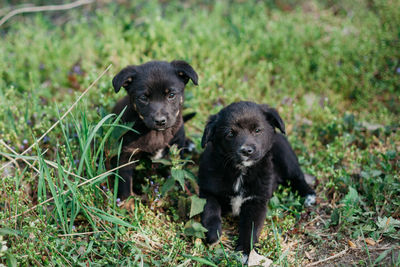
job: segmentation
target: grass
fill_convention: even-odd
[[[226,218],[220,246],[208,247],[201,242],[202,230],[196,215],[189,219],[190,199],[196,187],[193,181],[198,155],[188,156],[187,161],[178,161],[176,151],[154,171],[150,162],[141,162],[139,166],[147,179],[144,201],[134,197],[124,209],[112,193],[115,184],[108,178],[106,156],[119,150],[118,136],[131,125],[123,126],[109,111],[122,94],[115,95],[111,85],[112,76],[128,64],[139,64],[154,59],[164,60],[183,59],[189,61],[199,75],[199,87],[188,86],[186,90],[186,112],[196,111],[198,115],[187,124],[186,130],[201,152],[200,140],[207,117],[231,102],[245,99],[269,104],[277,108],[286,123],[288,135],[304,171],[317,177],[318,206],[304,210],[299,198],[283,188],[276,193],[271,202],[258,250],[282,266],[300,266],[332,256],[353,244],[344,256],[325,263],[370,266],[399,266],[400,190],[400,119],[400,4],[396,1],[304,1],[276,0],[272,1],[232,1],[228,3],[209,1],[120,1],[116,3],[104,1],[64,12],[28,14],[14,17],[0,28],[0,138],[4,143],[0,144],[0,201],[1,241],[0,262],[9,265],[118,265],[163,266],[241,265],[239,256],[231,250],[237,237],[234,218]],[[82,93],[112,63],[111,68],[88,92],[64,119],[24,156],[16,157],[11,148],[19,155],[32,144],[62,116]],[[188,191],[181,189],[181,179],[187,180]],[[170,179],[164,170],[172,169],[174,174]],[[7,2],[1,12],[10,7]]]

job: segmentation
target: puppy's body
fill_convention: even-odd
[[[188,145],[188,141],[185,137],[184,124],[182,113],[184,98],[184,88],[190,79],[197,85],[197,74],[189,64],[183,61],[172,61],[171,63],[160,61],[152,61],[139,66],[129,66],[120,71],[113,79],[113,85],[117,93],[122,85],[127,91],[128,95],[119,101],[113,109],[113,113],[120,114],[125,108],[125,111],[121,118],[123,122],[134,122],[134,128],[137,132],[129,131],[123,137],[122,151],[119,161],[119,165],[127,163],[131,157],[133,152],[137,151],[133,159],[138,159],[142,157],[157,159],[165,155],[170,145],[176,144],[179,148],[183,148]],[[140,183],[143,181],[131,181],[134,177],[134,166],[131,165],[120,169],[118,174],[122,177],[119,180],[118,195],[120,199],[125,199],[135,191],[140,191]],[[113,167],[117,166],[117,157],[112,160]]]
[[[202,223],[208,229],[207,236],[207,243],[215,243],[221,233],[221,215],[230,212],[234,215],[239,216],[239,238],[237,248],[247,254],[251,251],[251,240],[257,242],[266,214],[267,203],[280,182],[286,185],[289,180],[294,189],[298,191],[301,196],[315,195],[314,191],[307,185],[297,159],[287,140],[282,134],[276,133],[274,128],[278,127],[284,133],[284,124],[276,111],[265,105],[259,105],[249,102],[239,102],[230,105],[222,110],[216,115],[210,117],[203,136],[202,145],[207,145],[200,159],[199,177],[200,197],[206,198],[207,202],[202,215]]]

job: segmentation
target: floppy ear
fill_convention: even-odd
[[[118,93],[119,92],[121,87],[125,87],[123,88],[127,89],[127,87],[132,81],[137,72],[135,66],[128,66],[123,69],[113,78],[112,83],[116,93]]]
[[[193,84],[198,85],[198,76],[196,72],[194,70],[187,62],[180,60],[175,60],[170,63],[173,67],[174,67],[179,78],[186,84],[188,83],[189,79],[191,79],[193,83]]]
[[[201,147],[204,148],[208,142],[212,141],[212,140],[214,136],[216,124],[217,118],[218,115],[211,115],[208,119],[202,138],[201,143]]]
[[[277,128],[284,134],[286,134],[285,129],[285,125],[277,110],[273,108],[270,108],[268,105],[264,104],[262,105],[260,105],[260,107],[264,113],[268,122],[273,126]]]

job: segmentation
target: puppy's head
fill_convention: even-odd
[[[217,114],[210,117],[205,129],[202,140],[203,148],[208,142],[212,142],[214,146],[221,150],[228,159],[233,161],[234,165],[240,168],[248,167],[253,165],[263,158],[267,152],[271,149],[274,139],[275,131],[275,127],[279,129],[282,133],[285,133],[285,126],[277,111],[265,105],[259,105],[252,102],[238,102],[230,105],[223,109]]]
[[[187,62],[176,60],[171,62],[157,61],[153,61],[137,66],[128,66],[120,71],[113,79],[112,83],[116,93],[123,87],[127,90],[130,100],[130,104],[149,129],[158,130],[164,130],[174,125],[181,113],[184,97],[184,88],[190,79],[196,86],[198,83],[198,78],[197,74]]]

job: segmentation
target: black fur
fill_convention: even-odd
[[[177,144],[179,148],[183,148],[190,142],[185,138],[184,121],[194,116],[190,114],[183,119],[182,112],[184,97],[184,89],[190,78],[196,86],[198,83],[198,78],[197,74],[189,64],[184,61],[178,61],[167,62],[161,61],[153,61],[137,66],[128,66],[122,70],[114,77],[112,82],[115,92],[119,92],[120,88],[124,87],[128,94],[115,105],[112,112],[116,114],[120,114],[126,106],[125,111],[121,118],[123,122],[134,122],[134,128],[138,133],[130,131],[123,136],[123,146],[119,161],[119,166],[128,162],[133,152],[138,148],[138,152],[134,155],[134,160],[144,156],[148,157],[161,156],[165,154],[169,146]],[[134,166],[130,165],[119,170],[120,177],[119,182],[118,197],[125,200],[132,192],[135,187],[138,191],[140,187],[140,181],[132,181]],[[117,163],[117,158],[112,159],[112,167],[116,167]]]
[[[243,250],[246,255],[250,252],[251,245],[257,241],[265,219],[267,204],[278,184],[290,182],[293,189],[298,191],[301,196],[315,195],[314,191],[305,182],[303,173],[300,168],[297,158],[284,135],[275,131],[276,127],[284,134],[285,126],[277,111],[265,105],[260,105],[250,102],[240,102],[232,104],[221,110],[218,114],[210,116],[209,120],[206,126],[202,140],[202,147],[207,146],[200,159],[199,176],[200,197],[207,200],[202,216],[202,224],[208,231],[206,235],[206,242],[215,243],[221,233],[221,215],[231,211],[239,216],[239,238],[236,250]],[[233,205],[239,203],[240,197],[244,200],[241,205]]]

